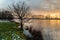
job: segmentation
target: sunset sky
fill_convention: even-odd
[[[23,1],[27,2],[25,3],[28,4],[31,8],[33,13],[37,14],[50,13],[60,13],[60,0],[20,0],[21,2]],[[19,0],[0,0],[0,8],[7,8],[9,6],[7,5],[12,5],[14,3],[18,2]]]

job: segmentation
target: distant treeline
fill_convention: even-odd
[[[0,19],[5,19],[12,20],[14,18],[11,12],[9,11],[1,11],[0,14]]]

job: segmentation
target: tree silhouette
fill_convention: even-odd
[[[19,3],[21,2],[14,4],[13,3],[12,7],[13,8],[9,7],[13,13],[14,14],[16,14],[19,20],[22,31],[23,29],[23,24],[24,18],[26,18],[30,13],[30,7],[25,4],[25,2]]]
[[[5,19],[9,20],[12,20],[14,18],[12,14],[13,13],[8,12],[10,11],[5,10],[3,11],[1,11],[0,14],[0,19],[2,19],[7,20]]]

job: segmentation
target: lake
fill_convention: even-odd
[[[29,21],[32,21],[29,23],[30,27],[31,25],[34,31],[34,29],[37,30],[41,30],[43,35],[44,40],[60,40],[60,20],[43,20],[37,19],[39,20],[35,19],[37,20],[33,19]]]

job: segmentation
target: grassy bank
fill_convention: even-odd
[[[18,25],[20,25],[14,22],[0,22],[0,40],[26,40],[26,39],[22,31],[23,30],[18,30]]]
[[[7,31],[5,30],[10,30],[15,28],[16,30],[18,28],[18,24],[17,24],[14,22],[0,22],[0,30]]]

